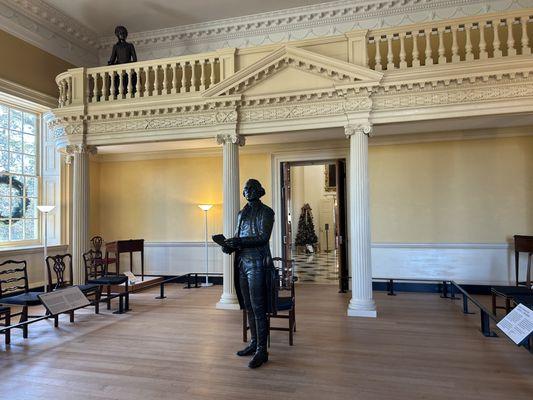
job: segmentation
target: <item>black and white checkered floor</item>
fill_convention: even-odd
[[[338,284],[338,264],[335,250],[328,253],[323,252],[312,254],[293,254],[292,258],[295,260],[295,274],[298,278],[298,283],[317,283]]]

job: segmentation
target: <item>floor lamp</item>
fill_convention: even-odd
[[[56,206],[41,205],[37,205],[37,209],[42,213],[44,221],[44,280],[45,278],[44,287],[44,291],[47,292],[48,290],[48,281],[49,283],[48,270],[46,260],[48,255],[47,248],[47,221],[48,213],[52,211]]]
[[[210,284],[208,278],[209,270],[209,266],[208,245],[208,220],[207,216],[208,210],[212,208],[213,205],[209,204],[201,204],[197,206],[204,211],[205,217],[205,250],[206,268],[206,272],[205,283],[201,284],[202,287],[208,287],[213,285],[211,282]]]

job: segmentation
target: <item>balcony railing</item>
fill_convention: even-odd
[[[533,24],[530,19],[533,11],[529,10],[518,10],[518,11],[494,14],[487,14],[477,17],[470,17],[434,23],[419,24],[389,29],[383,29],[368,31],[366,48],[367,46],[368,67],[375,70],[386,71],[424,66],[437,65],[469,61],[532,54]]]
[[[73,69],[59,75],[56,79],[59,90],[59,107],[82,104],[108,103],[128,99],[138,99],[177,95],[183,96],[187,94],[194,96],[235,73],[234,60],[235,49],[225,49],[220,51],[180,57],[176,57],[124,64],[84,69],[84,68]]]

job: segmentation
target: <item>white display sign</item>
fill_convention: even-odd
[[[69,288],[62,289],[47,293],[42,294],[38,296],[47,309],[51,314],[55,315],[86,306],[91,303],[78,287],[67,287]]]
[[[522,304],[519,304],[506,316],[496,326],[517,344],[520,344],[527,336],[533,332],[533,310],[530,309]]]

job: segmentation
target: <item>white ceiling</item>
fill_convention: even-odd
[[[166,28],[199,23],[228,18],[286,9],[296,7],[324,3],[324,0],[178,0],[48,0],[44,1],[75,19],[101,36],[113,35],[115,26],[120,25],[126,26],[129,32],[136,32]]]

